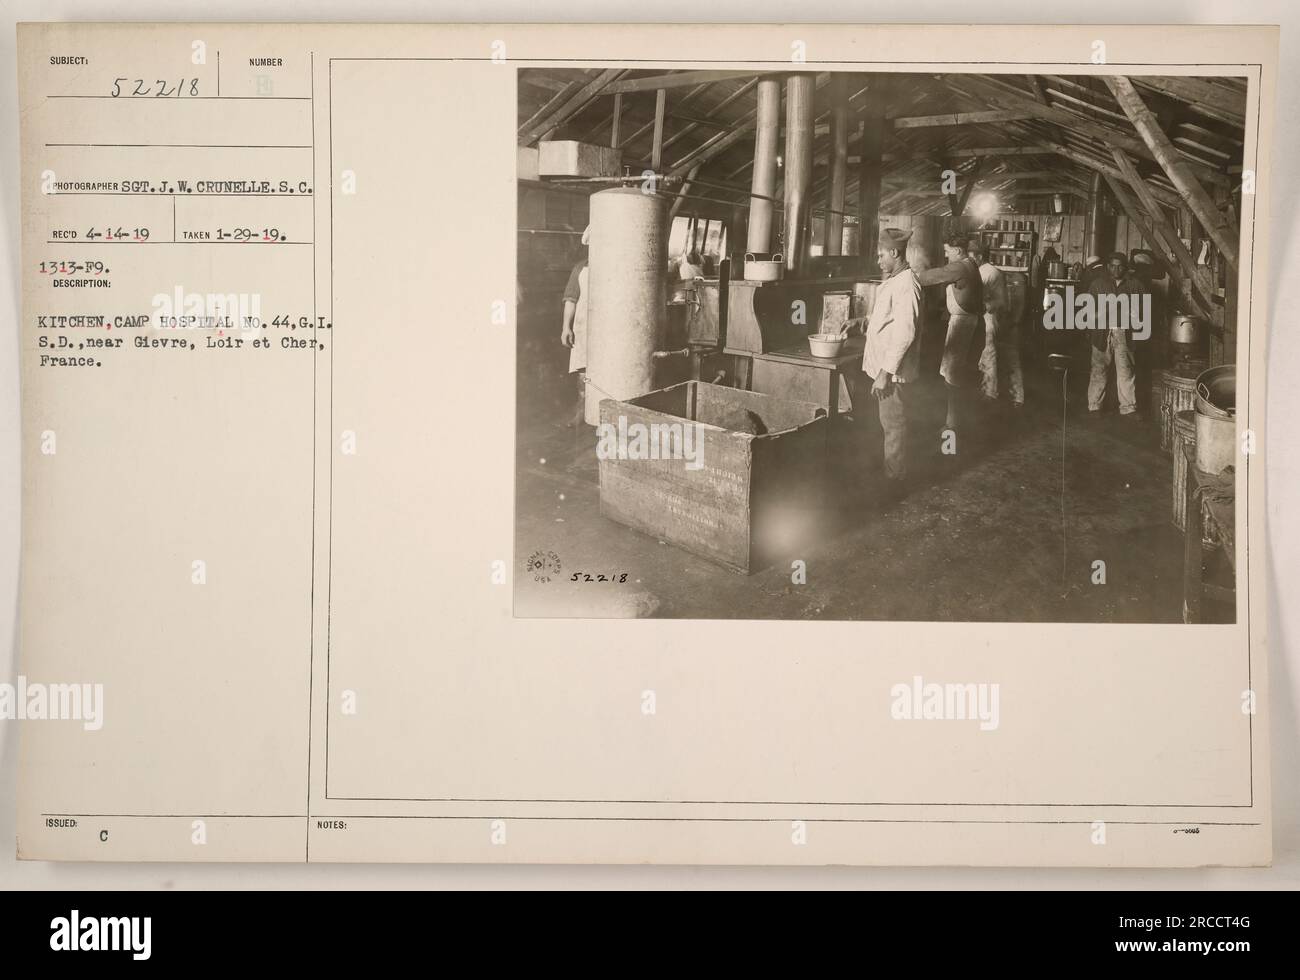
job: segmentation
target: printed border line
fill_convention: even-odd
[[[304,814],[232,814],[210,813],[176,813],[154,814],[132,813],[40,813],[41,818],[89,818],[121,819],[125,818],[144,819],[187,819],[192,818],[215,819],[303,819]]]
[[[346,802],[479,803],[588,803],[592,804],[727,805],[852,806],[913,806],[1060,807],[1064,806],[1205,809],[1254,808],[1253,719],[1248,715],[1250,802],[1242,804],[1142,804],[930,803],[796,803],[784,801],[629,801],[607,800],[481,800],[457,798],[392,798],[338,797],[329,795],[329,744],[331,636],[327,625],[326,652],[327,695],[325,733],[325,800]],[[1260,130],[1258,120],[1262,115],[1262,63],[1111,62],[1104,66],[1094,65],[1090,62],[946,61],[909,62],[843,61],[812,60],[800,64],[832,64],[910,66],[939,64],[952,65],[998,65],[1041,66],[1072,65],[1109,68],[1122,66],[1161,67],[1253,68],[1257,107],[1257,125],[1252,155],[1258,160]],[[334,62],[490,62],[492,58],[418,57],[329,57],[330,181],[330,274],[331,320],[333,320],[334,288],[333,164],[332,73]],[[681,64],[678,59],[661,59],[621,61],[617,59],[549,58],[519,58],[510,60],[518,67],[520,62],[593,63],[615,64],[648,63]],[[327,624],[332,615],[333,454],[331,450],[330,477],[329,548],[327,598]],[[1255,261],[1255,205],[1252,199],[1250,315],[1247,322],[1247,353],[1253,336],[1253,280]],[[1245,547],[1246,552],[1247,638],[1246,649],[1248,680],[1251,672],[1250,611],[1250,540],[1247,532]],[[333,346],[330,361],[330,438],[332,447],[333,431],[334,379],[333,367],[337,348]],[[539,817],[515,819],[636,820],[653,820],[658,818]],[[740,64],[753,65],[753,60],[711,60],[694,65]],[[721,818],[687,818],[671,818],[686,821],[708,821]],[[1247,502],[1249,497],[1249,467],[1247,467]],[[1020,821],[985,821],[992,823],[1016,823]],[[483,819],[448,817],[444,819]],[[1244,77],[1217,75],[1211,77]],[[1244,75],[1250,83],[1251,74]],[[928,822],[901,820],[897,822]],[[1118,73],[1096,72],[1101,75]],[[353,814],[352,819],[364,818]]]
[[[442,815],[318,815],[318,819],[439,820],[479,821],[492,819],[543,822],[566,821],[584,822],[715,823],[789,823],[793,818],[808,824],[868,824],[879,823],[883,824],[1042,825],[1089,825],[1099,821],[1081,820],[988,820],[869,818],[768,817],[764,818],[730,817],[668,817],[538,816],[500,815],[474,817]],[[1106,825],[1260,827],[1261,822],[1169,821],[1103,820]]]
[[[312,349],[312,413],[311,418],[312,508],[310,559],[310,582],[308,664],[309,692],[307,708],[306,824],[304,846],[304,861],[310,862],[312,749],[312,714],[314,706],[314,657],[315,651],[317,488],[318,427],[317,406],[318,371],[317,367],[319,343]],[[316,126],[314,96],[316,85],[314,66],[314,49],[309,54],[309,70],[312,160],[311,166],[312,196],[312,286],[313,337],[319,324],[317,313],[318,293],[317,278],[318,256],[317,247],[318,175],[316,163]]]
[[[847,824],[928,824],[999,825],[1006,824],[1029,825],[1089,825],[1098,821],[1082,820],[982,820],[945,818],[917,820],[897,818],[744,817],[641,817],[512,815],[465,816],[461,815],[337,814],[317,814],[312,819],[323,820],[393,820],[480,821],[493,819],[540,822],[627,822],[650,823],[710,822],[715,823],[788,823],[793,818],[809,824]],[[42,813],[42,817],[62,818],[143,819],[303,819],[301,814],[158,814]],[[1262,826],[1262,822],[1227,821],[1171,821],[1103,820],[1107,825],[1253,827]]]

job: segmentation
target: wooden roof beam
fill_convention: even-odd
[[[1159,211],[1159,204],[1150,202],[1155,211],[1150,224],[1142,218],[1135,203],[1125,187],[1126,182],[1106,175],[1105,179],[1118,203],[1131,222],[1138,227],[1144,239],[1155,249],[1163,253],[1166,265],[1179,265],[1192,283],[1192,300],[1202,315],[1209,319],[1213,318],[1213,302],[1201,292],[1205,284],[1190,254]],[[1127,158],[1120,155],[1127,163]]]
[[[1238,236],[1201,185],[1191,167],[1169,140],[1128,78],[1124,76],[1103,76],[1105,82],[1184,202],[1200,222],[1216,246],[1227,260],[1235,276],[1239,261]]]
[[[557,94],[548,100],[531,116],[517,128],[517,138],[522,140],[527,132],[537,123],[552,116],[558,109],[566,103],[582,88],[584,83],[579,81],[566,83]]]
[[[1130,80],[1137,86],[1174,98],[1207,116],[1243,129],[1245,125],[1246,97],[1244,92],[1239,94],[1220,85],[1192,76],[1133,76]]]
[[[1062,144],[1053,147],[1054,152],[1071,160],[1090,170],[1124,180],[1124,174],[1115,166]],[[1142,180],[1143,187],[1155,199],[1176,208],[1180,202],[1177,195]]]
[[[575,115],[594,99],[601,88],[624,73],[624,69],[609,69],[602,72],[582,87],[563,104],[550,115],[530,124],[519,136],[520,145],[530,145],[547,132],[555,129],[565,121]]]
[[[526,69],[520,73],[520,83],[556,92],[562,91],[570,84],[567,80],[552,76],[544,71],[528,74]]]
[[[1040,104],[1028,95],[1017,93],[1003,84],[994,83],[981,76],[959,76],[956,84],[958,92],[964,86],[976,94],[1012,108],[1021,108],[1031,113],[1033,118],[1051,122],[1105,144],[1118,146],[1136,155],[1155,160],[1154,155],[1142,139],[1132,137],[1109,126],[1088,118],[1076,112],[1055,106]],[[1226,175],[1197,164],[1189,164],[1205,179],[1215,182],[1226,182]],[[949,76],[943,76],[946,84]]]
[[[937,128],[945,128],[966,125],[975,125],[1020,120],[1032,118],[1030,114],[1020,110],[997,109],[921,116],[901,117],[893,119],[891,125],[896,129]]]
[[[704,117],[712,119],[720,112],[745,97],[757,87],[757,78],[750,78],[748,82],[726,97],[715,106],[704,113]],[[667,149],[698,128],[700,123],[692,122],[666,140],[663,145]],[[730,127],[734,123],[728,122],[726,126]]]
[[[718,134],[674,163],[668,173],[669,176],[681,176],[689,172],[695,165],[706,163],[739,142],[752,132],[756,124],[756,114],[752,114],[745,119],[736,123],[730,132]]]
[[[1049,144],[1028,144],[1022,145],[998,147],[958,148],[949,151],[949,155],[956,158],[999,156],[1036,155],[1052,154],[1053,150]]]
[[[629,135],[620,137],[619,148],[626,147],[640,137],[652,130],[654,123],[654,118],[652,113],[649,119]],[[708,82],[697,86],[685,95],[675,105],[683,107],[691,103],[710,87]],[[602,120],[589,131],[589,138],[595,138],[599,133],[608,128],[610,120],[608,118]],[[615,98],[622,98],[616,93]]]
[[[669,176],[680,176],[686,173],[697,163],[706,163],[732,147],[745,135],[753,130],[757,121],[757,106],[743,118],[733,121],[731,132],[719,133],[691,151],[674,163],[669,171]],[[831,74],[824,72],[817,74],[814,86],[814,92],[818,91],[827,84]],[[729,180],[753,164],[751,159],[746,165],[726,175]],[[750,74],[753,80],[753,85],[757,85],[757,76]],[[671,145],[672,139],[664,145]]]
[[[655,76],[606,83],[596,94],[603,95],[612,95],[618,93],[632,93],[654,91],[734,79],[755,79],[760,76],[774,73],[751,70],[709,70],[697,71],[691,70]]]

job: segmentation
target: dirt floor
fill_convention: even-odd
[[[747,576],[601,517],[594,428],[569,426],[571,381],[520,407],[517,455],[516,615],[527,616],[1169,623],[1181,622],[1183,537],[1171,522],[1172,459],[1159,448],[1159,416],[1145,405],[1141,422],[1117,415],[1112,403],[1099,419],[1085,412],[1086,371],[1071,371],[1069,413],[1063,418],[1059,376],[1044,368],[1027,370],[1028,407],[1014,412],[1007,402],[973,401],[954,456],[940,453],[945,392],[939,379],[918,381],[909,436],[913,486],[902,500],[881,502],[880,431],[872,403],[832,430],[832,488],[819,544],[800,551],[807,568],[807,584],[793,584],[788,560]],[[537,576],[525,565],[533,555],[551,556],[559,574]],[[627,577],[626,582],[570,582],[574,571]],[[1106,584],[1092,584],[1094,560],[1106,562]]]

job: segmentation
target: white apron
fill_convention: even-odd
[[[576,307],[572,326],[574,335],[574,344],[571,349],[569,372],[585,371],[587,364],[587,319],[588,297],[588,278],[589,266],[584,266],[579,274],[579,297]]]

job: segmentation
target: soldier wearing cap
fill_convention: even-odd
[[[585,252],[590,243],[590,225],[583,232],[581,238],[584,254],[573,267],[562,295],[562,321],[561,344],[571,349],[569,361],[569,373],[576,375],[578,397],[574,415],[566,425],[577,428],[584,421],[585,390],[585,375],[587,364],[587,324],[589,291],[588,286],[588,259]]]
[[[919,376],[919,342],[921,318],[922,291],[916,276],[909,266],[906,253],[911,232],[893,228],[883,228],[879,235],[877,256],[883,280],[875,295],[874,304],[869,317],[851,320],[848,326],[861,328],[865,337],[863,370],[873,381],[871,392],[877,403],[883,435],[884,468],[892,497],[901,494],[907,474],[906,455],[907,418],[911,401],[909,389]]]
[[[1079,276],[1079,292],[1088,291],[1093,278],[1101,278],[1105,276],[1107,268],[1101,257],[1096,255],[1089,255],[1085,260]]]
[[[1107,391],[1109,368],[1114,365],[1120,417],[1140,421],[1137,404],[1134,351],[1130,338],[1131,324],[1127,322],[1114,322],[1109,312],[1114,306],[1105,300],[1115,297],[1129,297],[1135,302],[1144,291],[1142,284],[1129,272],[1126,253],[1115,251],[1109,256],[1102,273],[1089,279],[1088,292],[1095,298],[1097,313],[1095,329],[1090,330],[1091,364],[1087,399],[1089,417],[1098,418]]]
[[[1011,319],[1006,279],[1001,270],[990,261],[988,248],[982,240],[975,239],[970,242],[969,256],[978,264],[983,285],[985,340],[979,363],[982,392],[987,399],[998,399],[1001,375],[1007,379],[1007,390],[1013,405],[1023,408],[1024,396],[1017,324]]]

